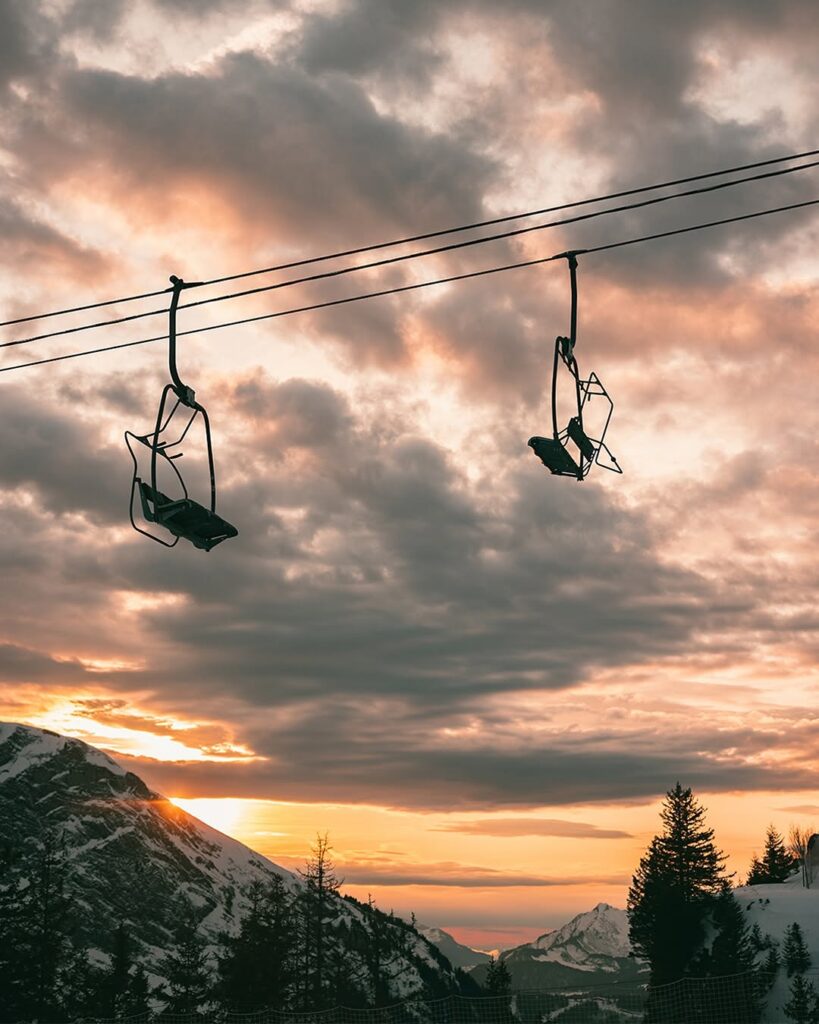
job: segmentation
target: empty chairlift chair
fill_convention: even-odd
[[[173,286],[169,315],[169,367],[171,382],[165,385],[160,401],[154,430],[142,436],[126,430],[125,438],[134,466],[131,490],[130,519],[135,530],[167,547],[174,547],[181,538],[208,552],[224,540],[238,536],[238,530],[216,513],[216,484],[210,423],[206,409],[195,400],[195,392],[180,380],[176,364],[176,314],[181,292],[186,285],[180,278],[170,277]],[[183,455],[182,446],[198,419],[202,421],[210,485],[209,504],[202,504],[191,497],[177,463]],[[136,444],[150,451],[150,476],[146,480],[140,475]],[[158,470],[162,470],[176,496],[170,497],[158,487]],[[148,524],[163,528],[168,534],[159,536],[144,527]],[[145,525],[141,525],[134,514],[138,507]]]
[[[579,481],[583,481],[595,464],[617,473],[622,472],[617,461],[605,443],[605,439],[613,409],[613,403],[602,383],[593,371],[588,378],[581,378],[574,352],[576,341],[577,319],[577,254],[569,251],[566,255],[570,272],[572,306],[570,337],[556,337],[555,344],[551,388],[552,437],[532,436],[527,443],[553,475],[572,477]],[[558,428],[558,378],[567,370],[574,395],[572,414],[564,427]],[[599,437],[589,436],[584,421],[584,413],[593,398],[601,398],[608,406],[601,420]],[[606,458],[601,462],[601,452]]]

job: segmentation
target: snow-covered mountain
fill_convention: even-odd
[[[124,770],[106,754],[83,743],[45,730],[5,723],[0,725],[0,821],[7,838],[31,843],[47,831],[65,845],[70,877],[84,912],[79,915],[81,938],[105,947],[105,922],[112,932],[120,920],[139,919],[140,938],[147,947],[163,948],[168,944],[177,919],[180,896],[198,908],[203,933],[214,941],[221,930],[234,930],[246,907],[243,891],[250,883],[267,880],[273,872],[284,878],[290,888],[296,884],[292,874],[203,823],[151,790],[135,775]]]
[[[451,934],[440,928],[418,924],[417,929],[425,938],[439,949],[453,965],[464,970],[468,970],[481,964],[488,964],[491,958],[489,954],[471,948],[458,942]]]
[[[221,932],[235,932],[247,908],[247,886],[279,876],[293,893],[304,884],[290,872],[188,814],[157,793],[107,755],[84,743],[49,731],[0,722],[0,847],[9,846],[21,854],[37,849],[47,835],[63,849],[73,907],[74,938],[78,944],[97,950],[97,959],[106,961],[118,924],[125,923],[137,945],[139,958],[150,974],[160,976],[159,964],[171,944],[183,905],[193,907],[203,935],[215,946]],[[338,896],[328,927],[354,968],[359,960],[365,974],[362,950],[377,921],[380,930],[400,936],[403,952],[390,966],[390,996],[402,999],[423,991],[441,994],[461,987],[455,971],[438,950],[406,923],[386,916],[350,898]],[[24,855],[11,877],[0,880],[7,885],[26,886]]]
[[[522,954],[521,950],[526,949],[526,955],[536,962],[547,962],[556,963],[582,971],[601,970],[611,972],[619,970],[620,961],[629,957],[631,950],[628,919],[626,911],[600,902],[593,910],[578,915],[561,928],[542,935],[528,947],[519,947],[508,954],[509,961]]]
[[[520,990],[572,985],[582,986],[600,982],[636,980],[642,972],[642,965],[632,957],[628,933],[628,921],[626,911],[601,902],[591,910],[580,914],[558,929],[543,934],[533,942],[503,952],[500,956],[509,969],[514,987]],[[485,968],[479,967],[471,972],[478,981],[484,976]]]

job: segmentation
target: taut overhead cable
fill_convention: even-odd
[[[687,184],[711,178],[819,155],[819,149],[787,155],[636,187],[603,195],[447,228],[435,230],[391,240],[366,245],[215,278],[200,282],[200,286],[214,285],[257,275],[296,268],[335,259],[359,255],[368,252],[500,224],[640,194],[658,189]],[[83,312],[108,306],[156,297],[168,293],[170,288],[99,301],[1,321],[1,327],[78,312]]]
[[[278,318],[357,302],[495,274],[511,270],[535,266],[565,258],[568,253],[563,252],[548,256],[416,283],[332,300],[178,332],[178,337],[198,334],[235,326]],[[573,250],[576,255],[586,255],[729,224],[755,219],[775,214],[819,205],[819,197],[801,202],[641,236],[582,249]],[[167,334],[56,356],[43,359],[0,367],[0,373],[148,344],[167,340]]]
[[[607,215],[630,211],[678,199],[699,195],[817,167],[819,160],[809,163],[700,187],[693,189],[547,222],[404,254],[274,283],[184,304],[179,309],[189,309],[308,283],[320,281],[471,247],[598,218]],[[41,341],[47,339],[120,324],[166,314],[164,307],[116,318],[62,329],[0,343],[0,349]],[[199,287],[201,283],[197,282],[189,287]]]

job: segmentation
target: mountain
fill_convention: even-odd
[[[182,914],[194,911],[200,933],[215,952],[222,933],[235,933],[249,907],[247,887],[279,876],[292,896],[305,892],[303,880],[178,808],[106,754],[82,742],[42,729],[0,722],[0,894],[26,890],[31,884],[34,864],[47,846],[64,869],[71,906],[72,941],[76,947],[89,949],[92,962],[108,964],[117,927],[125,923],[136,946],[138,959],[156,984],[162,977],[162,962],[171,946]],[[379,945],[378,983],[390,999],[402,999],[420,993],[437,995],[461,989],[462,980],[441,953],[409,924],[350,898],[333,894],[324,926],[337,961],[343,962],[363,1001],[373,998],[372,947]]]
[[[213,942],[221,930],[235,930],[248,905],[242,891],[254,882],[264,882],[274,873],[280,875],[291,889],[297,884],[292,874],[187,814],[97,749],[49,731],[5,723],[0,725],[0,816],[6,836],[31,847],[45,832],[63,842],[71,886],[82,902],[77,928],[79,939],[106,951],[105,927],[113,932],[120,920],[138,920],[139,938],[145,949],[164,949],[172,938],[181,896],[199,909],[200,929]]]
[[[508,962],[531,960],[538,963],[555,963],[577,970],[615,972],[620,970],[621,962],[629,957],[631,950],[627,911],[600,902],[593,910],[578,915],[560,929],[546,933],[527,946],[519,947],[509,952],[506,957]]]
[[[590,986],[612,982],[619,983],[637,981],[642,972],[641,965],[630,955],[631,949],[628,936],[628,919],[624,910],[601,903],[590,911],[579,914],[559,929],[543,934],[533,942],[502,952],[500,956],[510,971],[513,987],[518,990],[571,986]],[[485,975],[485,967],[479,966],[470,972],[480,983]]]
[[[435,945],[454,966],[464,970],[468,970],[481,964],[488,964],[491,958],[489,954],[476,950],[457,942],[451,934],[442,929],[418,924],[417,929],[428,941]]]

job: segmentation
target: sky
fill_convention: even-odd
[[[549,476],[525,442],[549,430],[548,392],[554,336],[568,332],[568,276],[561,262],[180,339],[179,369],[211,413],[221,513],[240,534],[208,554],[181,543],[171,552],[133,533],[128,522],[130,466],[122,431],[150,429],[168,369],[162,343],[0,374],[0,718],[52,728],[100,746],[181,805],[289,868],[303,863],[317,834],[328,833],[345,890],[489,949],[529,940],[603,900],[623,907],[632,870],[658,826],[658,803],[677,779],[695,789],[739,878],[768,826],[819,823],[817,491],[817,216],[810,208],[580,258],[579,362],[600,375],[616,402],[608,439],[625,474],[594,473],[582,484]],[[0,0],[0,305],[3,320],[166,288],[169,274],[206,279],[818,147],[819,26],[810,0],[704,2],[475,0]],[[374,270],[183,310],[182,330],[562,252],[819,197],[816,169]],[[165,315],[0,349],[0,371],[17,363],[165,333]],[[165,307],[163,297],[1,329],[5,341]],[[283,273],[250,279],[246,287],[288,279]]]

